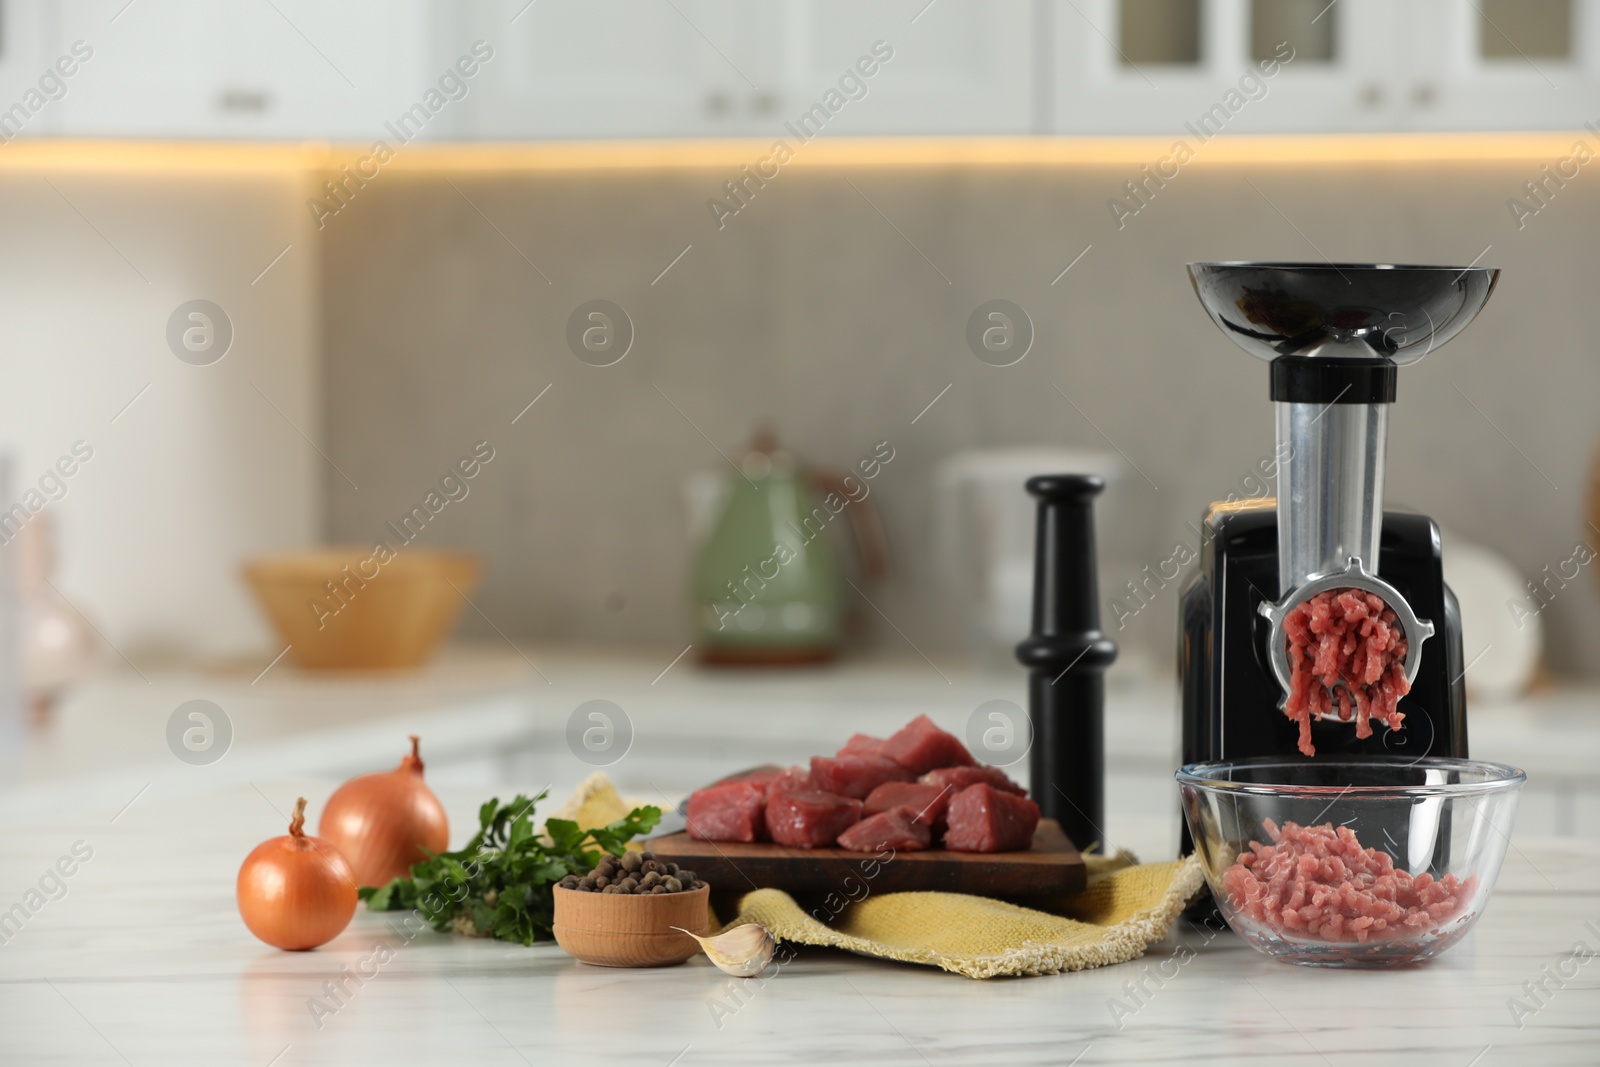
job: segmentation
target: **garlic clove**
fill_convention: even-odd
[[[771,962],[775,954],[776,946],[773,937],[765,927],[757,923],[746,923],[711,937],[702,937],[680,927],[672,927],[696,940],[714,965],[725,973],[737,977],[752,977],[761,973]]]

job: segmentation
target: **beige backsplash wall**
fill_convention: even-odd
[[[1119,231],[1105,203],[1137,166],[787,167],[719,232],[706,206],[732,168],[385,175],[324,231],[324,447],[361,490],[324,471],[327,530],[334,539],[371,541],[480,439],[493,443],[495,460],[426,530],[425,542],[473,547],[491,562],[477,606],[506,634],[533,640],[688,642],[685,477],[698,469],[731,473],[716,448],[735,457],[761,419],[810,462],[842,468],[887,439],[897,454],[876,485],[898,569],[874,601],[905,636],[874,615],[868,642],[908,653],[907,639],[941,663],[960,645],[934,557],[932,468],[965,447],[1041,444],[1120,449],[1148,476],[1127,486],[1148,518],[1136,528],[1099,531],[1124,556],[1163,561],[1208,500],[1221,496],[1273,446],[1265,369],[1210,326],[1190,290],[1182,264],[1204,258],[1483,263],[1506,271],[1484,315],[1449,347],[1402,373],[1389,446],[1389,500],[1431,513],[1454,535],[1498,549],[1529,576],[1567,559],[1580,538],[1600,539],[1584,522],[1589,465],[1600,423],[1600,369],[1593,340],[1600,179],[1583,172],[1519,232],[1506,204],[1542,161],[1208,165],[1202,156]],[[1544,615],[1555,670],[1593,673],[1600,618],[1592,574],[1558,594]],[[997,296],[1023,305],[1037,326],[1033,352],[1008,369],[981,364],[965,346],[964,324],[977,303]],[[602,370],[576,360],[563,339],[569,313],[597,296],[627,309],[638,336],[623,362]],[[1117,637],[1169,662],[1176,605],[1175,587]],[[494,636],[487,622],[472,616],[467,631]],[[948,384],[951,390],[913,426],[912,420]]]

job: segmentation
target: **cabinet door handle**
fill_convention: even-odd
[[[218,93],[217,101],[220,109],[226,112],[257,114],[266,112],[271,107],[271,97],[268,91],[236,88],[225,88]]]

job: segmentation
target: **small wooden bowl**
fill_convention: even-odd
[[[673,926],[704,936],[709,932],[708,886],[685,892],[650,895],[592,893],[555,886],[553,932],[559,947],[582,962],[599,966],[624,967],[649,967],[681,964],[700,951],[699,943]]]

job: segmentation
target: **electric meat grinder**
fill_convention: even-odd
[[[1439,529],[1427,516],[1382,510],[1389,405],[1395,401],[1398,368],[1417,362],[1465,328],[1486,302],[1499,277],[1496,268],[1277,263],[1199,263],[1187,268],[1197,295],[1215,323],[1243,349],[1270,362],[1270,393],[1276,409],[1277,450],[1268,462],[1278,478],[1277,497],[1212,504],[1205,515],[1199,568],[1181,597],[1179,657],[1183,763],[1296,754],[1300,726],[1283,712],[1292,679],[1284,623],[1293,609],[1326,590],[1353,589],[1377,595],[1393,611],[1407,646],[1402,669],[1412,688],[1398,703],[1406,718],[1398,731],[1372,719],[1373,734],[1359,739],[1354,723],[1326,713],[1310,726],[1317,755],[1467,756],[1460,606],[1442,578]]]

